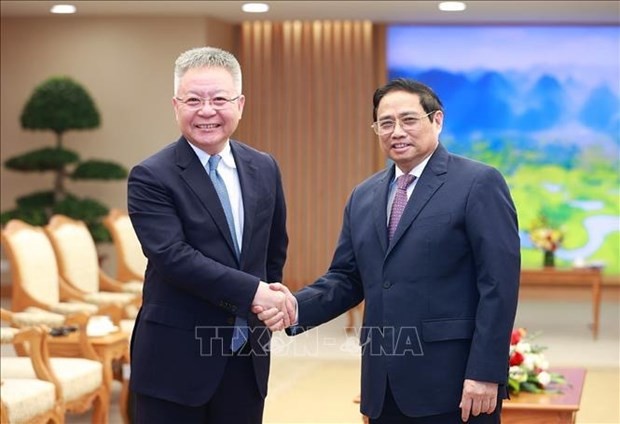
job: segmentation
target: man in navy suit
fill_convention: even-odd
[[[365,180],[354,189],[345,208],[341,234],[329,271],[314,283],[295,294],[298,305],[297,325],[286,331],[296,334],[335,318],[364,300],[365,308],[361,332],[362,354],[361,411],[374,423],[458,423],[462,420],[474,423],[498,423],[500,418],[501,402],[506,396],[510,336],[516,310],[520,269],[520,250],[516,212],[507,185],[499,172],[490,166],[448,153],[439,142],[444,116],[442,103],[430,88],[416,81],[398,78],[375,91],[373,102],[373,126],[383,151],[395,164]],[[256,307],[259,317],[276,330],[283,324],[277,310],[267,310]],[[282,284],[271,287],[289,293]]]
[[[230,138],[237,127],[244,107],[241,68],[232,54],[216,48],[207,47],[189,50],[180,55],[175,64],[173,106],[182,137],[131,169],[128,185],[128,207],[131,220],[148,261],[141,309],[133,333],[131,353],[131,388],[135,395],[135,418],[137,423],[237,423],[256,424],[261,423],[269,369],[268,348],[270,333],[250,310],[252,304],[286,311],[286,297],[282,292],[269,290],[267,282],[281,281],[288,241],[286,230],[286,210],[279,168],[274,158]]]

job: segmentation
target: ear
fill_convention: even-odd
[[[239,99],[237,100],[238,106],[238,108],[240,116],[242,115],[245,103],[245,97],[244,95],[240,95]]]
[[[433,114],[433,124],[435,128],[438,137],[441,132],[443,127],[443,120],[444,116],[443,111],[439,110]]]
[[[179,103],[177,99],[173,97],[172,99],[172,103],[174,111],[176,121],[178,122],[179,120]]]

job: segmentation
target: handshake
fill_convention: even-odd
[[[268,284],[261,281],[255,295],[251,309],[265,325],[272,331],[278,331],[283,330],[295,324],[297,320],[297,302],[295,298],[287,287],[280,283],[276,283]]]

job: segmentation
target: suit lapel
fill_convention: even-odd
[[[378,238],[380,242],[382,251],[385,252],[388,247],[387,224],[387,202],[390,183],[392,181],[394,174],[394,164],[388,169],[386,170],[376,183],[373,192],[373,199],[376,199],[373,208],[374,220]]]
[[[431,157],[417,183],[407,204],[395,233],[386,253],[387,256],[430,200],[434,194],[445,182],[447,170],[448,153],[440,143],[436,150]]]
[[[177,166],[181,169],[180,174],[181,177],[200,200],[203,205],[215,222],[218,229],[228,244],[232,254],[236,257],[235,249],[226,218],[225,214],[220,201],[206,170],[202,165],[186,139],[182,137],[177,143],[176,151],[177,159]]]
[[[258,196],[255,182],[259,181],[257,168],[252,162],[251,158],[241,146],[236,141],[230,140],[231,148],[236,163],[240,184],[243,202],[244,214],[244,222],[242,240],[241,256],[240,260],[243,264],[244,254],[250,245],[255,223],[255,213],[248,213],[248,211],[257,211]]]

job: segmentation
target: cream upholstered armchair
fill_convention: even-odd
[[[79,358],[50,358],[46,347],[47,327],[32,327],[28,329],[17,329],[9,327],[1,327],[0,332],[3,342],[10,341],[18,345],[24,342],[22,334],[32,334],[27,346],[28,356],[22,357],[3,357],[0,363],[0,379],[4,382],[11,382],[6,386],[2,386],[2,398],[7,410],[6,416],[17,415],[15,422],[40,422],[34,420],[21,421],[26,412],[17,413],[21,410],[19,404],[14,402],[16,397],[28,395],[20,391],[31,380],[42,379],[53,383],[54,407],[60,417],[56,422],[64,422],[64,416],[65,412],[80,414],[89,410],[93,409],[92,420],[93,424],[108,423],[109,407],[109,393],[104,383],[102,365],[98,360]],[[48,394],[44,403],[43,392],[38,402],[49,406]]]
[[[0,308],[0,319],[12,327],[20,329],[26,329],[32,327],[45,327],[53,329],[67,329],[71,328],[77,332],[77,351],[79,356],[84,358],[98,360],[100,360],[90,341],[87,331],[90,315],[80,312],[69,315],[64,315],[51,312],[36,308],[31,308],[27,311],[15,312]],[[14,348],[18,355],[25,356],[29,354],[27,350],[23,348],[23,344],[15,344]]]
[[[123,284],[111,278],[100,267],[95,243],[85,223],[62,215],[53,215],[45,229],[45,231],[50,240],[57,259],[60,277],[72,288],[71,298],[98,305],[115,305],[123,309],[123,318],[135,319],[141,300],[141,294],[125,292],[123,288]]]
[[[147,260],[142,251],[141,246],[128,215],[126,212],[119,209],[111,209],[108,215],[104,218],[103,222],[105,226],[109,231],[113,240],[116,254],[117,264],[117,280],[124,282],[127,286],[129,291],[142,291],[142,287],[143,283]]]
[[[36,227],[19,220],[10,220],[2,231],[2,242],[5,247],[5,252],[10,264],[12,288],[12,296],[11,307],[13,311],[39,312],[44,311],[65,315],[78,313],[111,315],[117,323],[120,319],[120,309],[115,306],[99,306],[82,301],[76,301],[76,297],[72,295],[75,291],[60,277],[56,258],[50,241],[41,227]]]
[[[62,395],[60,387],[49,369],[49,363],[45,362],[42,339],[42,330],[34,328],[20,330],[4,327],[0,329],[0,340],[3,345],[12,344],[19,346],[25,343],[29,343],[31,353],[29,366],[35,374],[29,378],[13,378],[0,374],[0,423],[5,424],[30,423],[64,423],[64,413],[61,399]],[[3,356],[2,363],[6,360]]]

